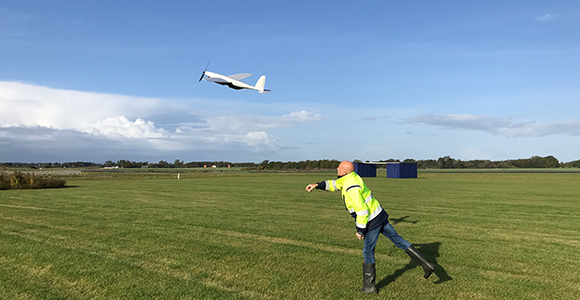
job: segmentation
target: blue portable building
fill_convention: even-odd
[[[376,177],[376,164],[358,163],[354,163],[355,171],[359,176],[364,177]]]
[[[387,164],[387,178],[417,178],[417,163],[407,163],[391,162]]]

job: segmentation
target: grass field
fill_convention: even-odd
[[[353,221],[345,210],[339,194],[321,191],[304,192],[306,184],[334,178],[336,173],[226,173],[220,174],[182,174],[180,181],[172,174],[100,174],[68,179],[68,189],[0,191],[0,299],[579,299],[580,290],[580,174],[518,173],[419,173],[419,179],[366,178],[366,183],[390,215],[391,222],[401,235],[415,245],[438,268],[428,281],[422,278],[422,269],[411,262],[406,254],[381,236],[377,248],[377,277],[378,295],[364,295],[357,292],[362,286],[362,242],[356,239]]]

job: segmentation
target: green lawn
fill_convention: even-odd
[[[438,268],[428,281],[422,278],[422,269],[411,262],[406,254],[381,236],[377,248],[377,277],[378,295],[362,295],[358,291],[362,286],[362,242],[355,238],[354,221],[345,210],[339,194],[320,191],[304,192],[305,184],[335,178],[335,173],[258,173],[182,174],[178,181],[173,174],[154,175],[112,174],[69,179],[65,189],[0,191],[0,299],[404,299],[577,299],[580,290],[580,174],[518,173],[420,173],[418,179],[365,178],[366,183],[390,215],[391,222],[402,236],[414,244]]]

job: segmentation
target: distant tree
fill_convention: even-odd
[[[269,169],[269,160],[263,160],[259,165],[258,167],[260,170]]]
[[[580,168],[580,160],[576,160],[565,163],[562,163],[562,166],[568,168]]]
[[[157,165],[158,168],[169,168],[169,163],[166,161],[161,160]]]
[[[457,169],[463,169],[465,166],[465,164],[462,160],[458,159],[457,159],[452,161],[452,167],[450,168]]]
[[[493,163],[489,160],[486,160],[482,162],[479,167],[485,169],[491,169],[495,167],[495,164]]]
[[[552,156],[543,157],[537,156],[532,156],[531,158],[527,159],[508,160],[507,162],[511,165],[518,168],[556,168],[560,166],[560,164],[556,158]]]
[[[556,168],[560,167],[560,164],[558,160],[553,156],[548,156],[543,158],[544,162],[544,168]]]
[[[437,161],[433,159],[428,159],[426,160],[421,160],[417,161],[417,168],[420,169],[435,169],[439,167]]]
[[[506,169],[509,168],[515,168],[506,161],[501,161],[497,163],[496,168]]]
[[[183,161],[181,161],[178,159],[176,159],[173,164],[175,168],[182,168],[184,165]]]
[[[454,159],[449,156],[444,156],[446,157],[440,157],[437,161],[440,169],[449,169],[453,168],[455,159]]]

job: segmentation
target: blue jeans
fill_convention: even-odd
[[[378,238],[380,233],[387,237],[395,246],[403,250],[407,250],[411,244],[400,236],[388,221],[383,227],[379,227],[371,231],[366,233],[364,237],[364,245],[363,252],[365,263],[375,263],[375,249]]]

